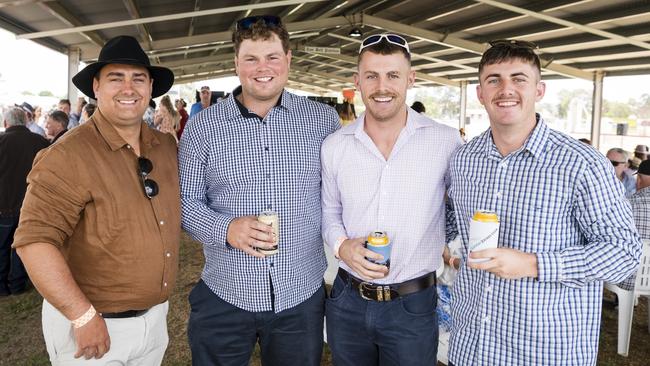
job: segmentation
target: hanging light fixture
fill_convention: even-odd
[[[360,29],[357,27],[353,27],[350,31],[348,35],[351,37],[359,38],[362,37],[362,33]]]

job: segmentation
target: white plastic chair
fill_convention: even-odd
[[[615,293],[618,297],[618,325],[617,348],[617,353],[626,357],[628,356],[634,306],[638,296],[644,296],[650,298],[650,240],[643,240],[643,253],[640,260],[640,264],[636,274],[634,289],[633,291],[625,290],[613,284],[605,283],[605,288]],[[649,321],[648,331],[650,332],[650,310],[648,315]]]

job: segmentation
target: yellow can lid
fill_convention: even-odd
[[[494,222],[498,223],[499,222],[498,217],[495,212],[482,210],[478,210],[480,211],[476,211],[473,217],[473,220],[481,222]]]

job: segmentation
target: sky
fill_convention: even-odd
[[[7,51],[0,58],[0,104],[7,103],[7,99],[14,99],[24,91],[29,91],[35,94],[49,89],[55,96],[65,96],[67,88],[67,55],[62,54],[44,47],[29,40],[16,40],[14,35],[0,28],[0,49]],[[637,98],[644,93],[650,93],[650,75],[642,76],[618,77],[606,77],[604,87],[604,98],[611,100],[626,101],[630,98]],[[558,90],[583,88],[591,90],[591,82],[576,80],[550,80],[547,84],[546,102],[551,102],[555,100],[554,95]],[[230,77],[219,80],[211,80],[194,83],[196,88],[202,85],[208,85],[214,90],[221,90],[230,91],[239,84],[236,77]],[[472,88],[468,93],[474,93]]]

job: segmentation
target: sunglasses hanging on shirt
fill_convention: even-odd
[[[159,193],[159,189],[158,185],[154,180],[147,178],[153,169],[153,163],[149,159],[142,157],[138,157],[138,172],[141,179],[144,191],[145,196],[150,199],[154,197]]]

